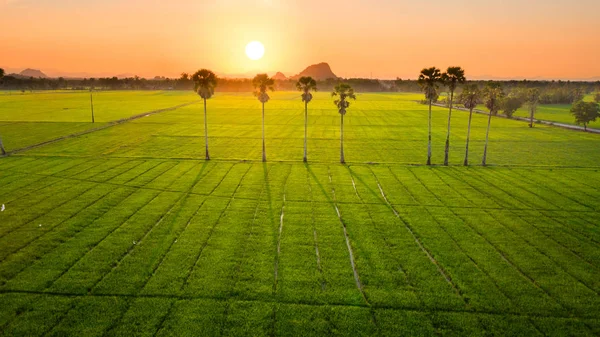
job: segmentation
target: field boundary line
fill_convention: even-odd
[[[32,244],[46,235],[52,233],[54,230],[65,222],[70,220],[74,218],[87,209],[98,202],[102,200],[113,192],[113,191],[119,187],[113,187],[102,195],[88,203],[83,207],[79,210],[71,214],[67,217],[61,220],[53,226],[52,225],[51,229],[38,236],[27,242],[23,245],[15,249],[4,257],[0,259],[0,265],[10,256],[26,248]],[[93,187],[79,195],[80,196],[90,191],[97,186],[93,186]],[[79,196],[70,199],[69,202],[73,200]],[[35,221],[31,221],[30,223]],[[15,231],[13,230],[11,233]]]
[[[181,286],[179,291],[183,292],[186,286],[188,285],[189,279],[193,273],[201,257],[203,252],[211,238],[214,231],[220,222],[223,216],[229,208],[232,202],[235,198],[235,195],[239,189],[243,180],[248,172],[249,172],[251,167],[250,165],[244,174],[243,174],[229,199],[229,200],[210,229],[208,235],[204,241],[195,259],[194,263],[187,274]],[[231,170],[235,165],[232,165],[216,186],[213,189],[210,193],[211,195],[221,183],[228,175]]]
[[[193,218],[197,215],[201,208],[205,203],[209,199],[207,195],[198,206],[192,216],[188,220],[186,224],[182,230],[178,233],[176,237],[171,243],[161,258],[159,262],[153,269],[152,272],[139,291],[138,294],[142,293],[150,280],[156,273],[164,261],[166,257],[170,251],[174,243],[178,241],[181,236],[187,229]],[[205,167],[200,171],[192,184],[184,193],[186,198],[190,195],[189,190],[190,192],[194,185],[205,176],[210,173],[215,166],[210,167],[205,175],[200,178],[202,172],[204,171]]]
[[[172,247],[188,227],[192,220],[197,214],[208,198],[206,196],[198,206],[194,212],[188,219],[185,226],[180,231],[176,233],[175,237],[166,249],[155,266],[153,266],[152,272],[145,280],[142,286],[136,291],[136,296],[139,296],[144,290],[150,280],[155,274],[157,269],[161,266]],[[175,207],[177,203],[181,201],[181,207],[176,211],[175,220],[179,217],[186,201],[190,194],[189,192],[193,187],[200,180],[213,169],[216,165],[209,168],[205,175],[202,175],[208,163],[206,161],[196,176],[189,188],[183,193],[181,198],[177,200],[169,212]],[[125,308],[119,317],[109,327],[104,330],[103,337],[118,325],[118,324],[129,311],[132,304],[129,300]],[[194,165],[183,173],[175,178],[169,185],[170,186],[182,176],[190,171],[198,165]],[[169,308],[167,316],[170,314],[171,307],[176,300],[175,299]],[[161,325],[166,317],[166,316],[161,321]],[[162,221],[164,216],[159,220]]]
[[[333,199],[333,205],[342,226],[343,232],[349,255],[351,265],[353,272],[356,285],[364,300],[366,304],[370,306],[370,304],[364,291],[355,263],[354,256],[347,230],[346,225],[343,220],[342,216],[338,207],[337,200],[335,192],[335,187],[332,181],[332,177],[331,172],[328,165],[327,169],[329,180],[331,187]]]
[[[361,203],[369,216],[370,221],[376,232],[383,241],[389,252],[391,257],[399,267],[398,271],[403,275],[405,280],[406,284],[410,286],[411,291],[419,301],[421,306],[424,306],[425,304],[422,298],[416,289],[417,289],[416,285],[412,283],[409,277],[398,258],[396,258],[392,251],[392,250],[387,238],[378,227],[375,222],[373,218],[371,210],[364,202],[364,199],[360,196],[356,187],[355,181],[353,176],[356,175],[357,179],[361,182],[366,185],[355,173],[354,175],[350,166],[346,166],[348,172],[351,179],[354,190]],[[437,328],[437,325],[430,315],[426,315],[434,328]],[[371,311],[374,322],[379,330],[379,325],[376,320],[375,312]],[[373,172],[372,171],[369,167],[369,171]]]
[[[572,254],[583,262],[591,266],[596,269],[600,270],[600,267],[593,264],[578,253],[574,251],[543,231],[539,228],[530,222],[522,218],[517,214],[514,213],[514,210],[508,209],[500,209],[497,211],[505,211],[509,212],[522,221],[532,227],[535,231],[540,233],[540,234],[564,249]],[[512,232],[517,236],[521,238],[531,246],[547,257],[551,260],[558,265],[558,263],[541,251],[538,247],[534,245],[525,238],[520,235],[511,228],[505,226],[502,221],[492,214],[489,209],[481,209],[486,213],[492,218],[496,220],[500,224]],[[462,179],[461,181],[480,193],[483,193]],[[444,172],[444,174],[453,179],[458,180],[458,178],[452,177],[448,173]],[[456,214],[450,207],[449,209],[455,214]],[[494,199],[496,197],[490,196]]]
[[[88,183],[93,185],[80,192],[76,192],[76,195],[64,201],[57,204],[53,204],[49,209],[35,217],[30,220],[26,220],[26,222],[16,226],[1,234],[0,235],[0,239],[2,239],[8,235],[31,223],[35,222],[40,218],[49,214],[68,203],[97,187],[94,183]],[[73,187],[71,186],[60,190],[60,192],[71,192],[72,190],[76,190],[77,186]]]
[[[265,174],[264,169],[263,170],[264,183],[262,185],[256,205],[252,221],[244,242],[244,247],[241,258],[240,258],[235,267],[235,280],[232,286],[230,291],[234,292],[238,283],[240,279],[240,275],[241,267],[243,263],[246,259],[246,254],[248,250],[248,241],[252,235],[254,226],[256,221],[256,217],[261,204],[263,194],[266,189],[266,185],[268,184],[268,179],[270,172],[274,165],[271,165]],[[224,335],[226,321],[229,314],[229,310],[231,305],[231,301],[227,300],[223,316],[223,321],[224,325],[220,327],[220,335]]]
[[[26,219],[25,222],[16,225],[16,227],[12,227],[5,232],[0,234],[0,239],[26,225],[46,215],[50,212],[56,208],[68,203],[72,199],[68,199],[67,201],[61,202],[56,205],[51,205],[49,209],[45,210],[40,213],[34,214],[34,217],[30,219]],[[71,191],[74,187],[66,185],[54,193],[58,193]],[[5,203],[8,205],[13,202],[22,198],[23,196]],[[90,188],[84,191],[80,194],[76,196],[78,196],[92,189],[95,186],[91,186]],[[46,200],[51,197],[47,197],[42,200]],[[37,192],[37,190],[27,194],[28,195],[34,192]],[[46,186],[47,187],[53,185],[53,183]],[[48,195],[49,192],[43,195],[45,196]],[[25,206],[31,206],[30,204]]]
[[[126,220],[111,231],[108,235],[103,238],[74,262],[71,266],[64,271],[57,277],[51,281],[47,283],[48,285],[44,287],[41,291],[31,291],[29,292],[42,294],[46,293],[46,289],[48,289],[65,274],[84,257],[117,228],[119,227],[140,210],[144,205],[137,210],[132,213]],[[32,264],[22,269],[11,277],[5,281],[7,282],[13,279],[20,274],[27,268],[31,266]],[[118,205],[133,195],[136,191],[133,191],[125,197],[119,201]],[[16,319],[17,319],[22,312],[17,314],[14,318],[6,322],[5,326],[9,324]],[[110,211],[107,211],[95,219],[93,222],[94,223],[107,214]],[[0,287],[0,293],[6,291],[10,292],[12,290],[2,289]],[[31,303],[31,301],[21,306],[22,309]],[[89,225],[82,227],[82,230],[77,231],[76,234],[80,233],[83,229],[89,226]],[[68,239],[71,240],[75,237],[75,235]],[[63,243],[57,246],[57,247],[62,245]],[[36,259],[33,264],[37,261]],[[157,196],[160,194],[158,192]]]
[[[527,275],[524,271],[508,258],[505,253],[488,239],[488,237],[471,225],[468,221],[451,209],[448,209],[453,215],[457,219],[466,226],[468,227],[494,249],[500,256],[504,260],[517,271],[524,276],[536,286],[545,292],[549,297],[562,306],[562,305],[558,300],[553,297],[531,277]],[[506,229],[514,234],[532,248],[552,262],[564,272],[582,284],[587,288],[595,292],[594,290],[590,288],[580,280],[572,275],[546,254],[530,243],[529,241],[513,231],[512,229],[508,228],[495,217],[485,210],[483,210],[490,218],[495,220],[500,226]],[[459,192],[439,176],[437,172],[435,173],[442,182],[449,188],[453,190],[457,193]]]
[[[0,294],[22,294],[63,297],[78,298],[127,298],[131,299],[144,298],[153,298],[170,299],[178,301],[187,301],[205,299],[220,301],[228,301],[230,298],[218,296],[209,296],[205,295],[199,296],[156,295],[107,294],[92,294],[68,293],[21,290],[4,290],[0,289]],[[382,305],[375,304],[370,306],[376,309],[384,309],[402,311],[433,313],[441,312],[446,313],[477,314],[539,318],[574,319],[597,320],[597,317],[589,315],[575,316],[566,313],[563,315],[553,315],[520,313],[516,313],[488,310],[463,310],[443,308],[432,310],[422,308]],[[330,306],[333,307],[348,307],[369,309],[369,306],[365,304],[309,302],[279,301],[266,298],[239,298],[240,301],[252,302],[270,304],[275,304],[300,305],[316,307]],[[11,324],[8,321],[6,325]]]
[[[40,158],[83,158],[114,159],[151,160],[188,160],[193,161],[204,160],[197,157],[154,157],[150,156],[98,155],[71,155],[41,154],[34,154],[18,155],[19,158],[29,158],[33,157]],[[517,168],[546,169],[570,169],[593,170],[600,169],[600,166],[562,165],[543,165],[521,164],[497,164],[489,163],[484,167]],[[427,165],[415,162],[404,162],[384,161],[380,162],[370,161],[346,161],[346,165],[367,165],[403,167],[448,167],[441,164],[437,164]],[[261,159],[237,158],[215,158],[211,157],[210,161],[217,162],[250,163],[261,163]],[[268,163],[299,164],[303,164],[302,159],[271,159]],[[337,160],[323,161],[313,160],[308,164],[317,165],[329,165],[336,164]],[[450,164],[449,167],[465,167],[461,164]],[[483,166],[479,164],[468,166],[473,167],[482,168]],[[0,160],[4,157],[0,155]]]
[[[182,107],[197,103],[199,102],[194,101],[166,108],[151,111],[124,118],[114,121],[109,122],[105,125],[95,128],[59,137],[46,141],[39,143],[16,149],[9,151],[4,155],[0,155],[0,158],[9,156],[14,154],[23,152],[46,145],[54,143],[63,140],[71,138],[75,138],[80,136],[99,131],[131,121],[163,112],[172,111]]]
[[[558,211],[566,213],[584,213],[599,214],[600,211],[590,210],[571,210],[567,209],[527,208],[491,207],[467,206],[429,205],[431,204],[420,204],[415,201],[415,203],[393,203],[397,206],[414,207],[419,207],[424,206],[432,208],[474,209],[497,210],[528,211],[551,212]],[[109,181],[100,181],[85,179],[70,177],[63,177],[51,175],[47,175],[38,173],[32,173],[29,175],[38,175],[42,177],[49,177],[61,180],[71,180],[118,186],[137,189],[166,192],[178,192],[182,193],[185,191],[179,190],[165,189],[150,187],[146,187],[146,185],[126,185],[118,183],[113,183]],[[362,204],[359,202],[341,201],[337,201],[338,204]],[[294,199],[289,201],[297,203],[309,203],[310,201]],[[207,196],[209,193],[204,193],[190,192],[191,195]],[[238,197],[238,199],[245,200],[256,200],[256,198],[242,197]],[[330,204],[333,202],[321,201],[312,201],[316,203]],[[230,198],[227,196],[213,195],[214,198]],[[380,203],[370,202],[363,202],[368,205],[377,205]],[[199,162],[205,162],[203,160]],[[130,168],[134,169],[135,167]]]
[[[388,200],[378,179],[372,170],[371,170],[376,179],[377,184],[381,194],[384,200],[399,220],[403,223],[405,227],[411,235],[416,243],[429,259],[436,267],[438,271],[442,276],[449,284],[455,291],[464,302],[464,299],[462,293],[452,280],[447,274],[445,270],[437,261],[431,254],[427,248],[425,248],[408,223],[399,213],[391,202]],[[388,168],[390,172],[394,177],[396,181],[400,183],[408,194],[416,201],[416,200],[410,191],[402,184],[398,178],[395,173]]]
[[[310,172],[307,165],[305,163],[304,167],[306,171],[307,184],[309,189],[310,196],[311,210],[311,224],[313,231],[313,235],[315,247],[316,260],[317,266],[321,280],[321,289],[323,292],[326,288],[326,279],[323,273],[320,256],[318,242],[318,238],[316,226],[315,211],[315,207],[314,196],[311,181]]]
[[[552,218],[537,209],[530,209],[530,210],[538,213],[552,221],[561,225],[561,227],[565,232],[574,237],[581,236],[581,239],[593,242],[596,246],[600,245],[600,242],[593,238],[587,235],[576,230],[571,226],[566,225],[565,223]],[[491,185],[500,190],[514,199],[519,200],[523,203],[524,199],[507,191],[501,187],[485,178],[485,177],[478,173],[475,173],[476,177],[475,178],[484,183]],[[522,187],[518,187],[518,188],[527,192],[555,206],[554,204],[547,201],[546,199],[539,197],[539,195],[527,189]],[[581,211],[575,210],[570,210],[576,214]],[[559,209],[555,211],[564,211],[564,209]],[[593,213],[599,213],[594,211]]]
[[[600,211],[592,206],[583,203],[565,194],[563,194],[553,189],[548,187],[544,182],[540,182],[540,180],[531,178],[531,180],[535,180],[540,187],[553,193],[561,196],[568,199],[577,204],[581,205],[589,211],[599,212]],[[580,217],[579,213],[583,210],[567,209],[572,213],[578,218],[584,222],[589,224],[593,227],[599,227],[599,225],[591,222],[586,219]],[[522,178],[520,180],[518,177],[514,179],[520,181],[520,185],[527,185],[527,181],[523,179],[528,179],[528,177],[517,171],[511,169],[510,171],[515,173]],[[556,207],[559,207],[545,198],[528,188],[519,186],[519,188],[523,189],[530,193],[535,195],[539,198],[544,200]],[[508,176],[503,172],[497,172],[498,174],[502,174],[504,176]],[[567,210],[562,208],[556,211],[560,212]],[[545,217],[549,217],[548,216],[544,214]],[[554,218],[551,219],[554,220]]]
[[[180,204],[180,208],[184,206],[180,202],[186,194],[182,193],[174,202],[165,213],[163,213],[159,220],[156,221],[155,224],[150,227],[139,239],[134,241],[134,242],[121,257],[119,257],[115,264],[113,261],[111,269],[100,278],[91,288],[89,292],[93,292],[97,285],[101,283],[105,278],[109,276],[134,249],[146,239],[151,232],[162,223],[164,219],[168,217],[175,208]]]
[[[283,195],[282,206],[280,215],[280,219],[278,235],[277,240],[276,253],[274,261],[274,276],[273,295],[275,296],[277,292],[278,276],[278,268],[280,259],[281,243],[282,232],[283,232],[284,215],[286,199],[287,183],[291,174],[292,168],[290,166],[289,171],[283,184]]]
[[[78,230],[74,232],[74,234],[62,242],[56,245],[43,254],[46,254],[51,252],[55,249],[59,247],[63,244],[70,240],[83,230],[90,225],[94,223],[108,212],[111,211],[108,209],[103,212],[93,219],[89,221],[87,225],[83,226]],[[5,281],[9,281],[16,276],[25,269],[34,264],[37,260],[29,261],[26,265]],[[131,189],[129,194],[123,197],[114,207],[116,207],[136,191],[133,189]],[[126,191],[128,190],[124,189]]]
[[[521,275],[529,280],[533,285],[541,290],[550,298],[561,307],[565,310],[570,311],[574,309],[566,306],[560,301],[556,298],[551,295],[546,289],[537,283],[537,281],[523,271],[520,267],[515,264],[500,250],[496,246],[490,242],[488,238],[484,236],[477,230],[473,229],[471,225],[466,225],[470,227],[496,250],[500,253],[503,259],[517,270]],[[558,267],[564,272],[575,280],[582,284],[586,288],[597,294],[598,293],[580,280],[564,270],[565,269],[555,261],[542,252],[539,253],[541,254]],[[537,247],[534,246],[524,239],[519,235],[515,234],[529,246],[538,251]],[[498,222],[502,227],[506,228],[506,226],[493,216],[489,212],[485,211],[490,217]],[[453,212],[463,223],[467,224],[467,222],[462,218],[457,215]],[[524,220],[527,223],[531,225],[532,224]],[[532,225],[533,228],[538,228]],[[482,193],[478,188],[477,190]],[[516,213],[515,216],[519,216]]]

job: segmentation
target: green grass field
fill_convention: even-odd
[[[451,167],[425,166],[427,143],[427,107],[417,103],[421,94],[359,94],[345,118],[346,165],[339,164],[339,117],[327,93],[318,93],[309,106],[309,164],[302,163],[303,107],[296,92],[276,92],[266,105],[267,163],[261,163],[260,105],[250,94],[217,94],[208,104],[211,162],[204,161],[203,105],[197,103],[62,140],[0,158],[0,203],[7,207],[0,215],[0,335],[155,336],[227,336],[248,335],[307,336],[340,335],[361,336],[438,335],[451,336],[524,335],[587,336],[600,334],[600,168],[599,136],[547,126],[528,127],[524,122],[493,118],[487,167],[479,166],[485,134],[486,116],[473,116],[471,167],[462,167],[467,114],[459,110],[452,116]],[[69,134],[78,124],[85,126],[85,108],[76,114],[58,108],[81,97],[75,95],[58,104],[38,105],[34,99],[14,104],[25,107],[20,114],[0,107],[0,133],[11,151]],[[147,94],[121,92],[106,101],[104,123],[159,109],[199,100],[191,93],[177,92]],[[433,108],[434,163],[442,162],[447,110]],[[47,132],[26,132],[11,128],[13,121],[41,131],[55,118],[68,127]]]

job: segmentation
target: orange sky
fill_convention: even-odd
[[[219,73],[232,74],[281,71],[290,76],[310,64],[328,61],[336,75],[345,77],[415,78],[422,67],[434,65],[444,68],[450,65],[461,65],[470,77],[553,78],[587,78],[600,76],[600,0],[504,0],[493,3],[483,0],[428,1],[404,0],[349,0],[343,1],[289,0],[12,0],[0,0],[0,66],[10,72],[29,67],[40,69],[51,75],[86,74],[90,76],[103,76],[123,74],[176,76],[183,71],[191,72],[204,66]],[[262,41],[267,51],[260,61],[250,61],[244,53],[245,44],[252,40]]]

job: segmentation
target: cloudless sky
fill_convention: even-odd
[[[600,0],[456,0],[452,1],[386,0],[168,0],[0,0],[0,67],[15,71],[30,67],[54,74],[86,74],[98,76],[133,74],[148,77],[159,75],[172,77],[204,67],[223,74],[245,74],[281,71],[288,75],[296,74],[311,63],[328,62],[336,74],[344,77],[415,78],[423,67],[435,65],[442,68],[452,65],[461,65],[470,77],[551,78],[588,78],[600,75]],[[253,40],[261,41],[265,46],[265,56],[259,61],[248,60],[244,51],[246,44]]]

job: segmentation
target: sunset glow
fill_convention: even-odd
[[[0,26],[0,40],[2,47],[1,66],[11,72],[29,68],[39,69],[51,75],[104,76],[122,74],[145,76],[177,76],[182,72],[207,67],[222,75],[250,77],[258,71],[294,75],[310,64],[328,62],[336,74],[344,77],[415,78],[421,68],[435,64],[442,68],[452,65],[462,65],[470,78],[538,78],[573,79],[600,76],[600,42],[598,17],[600,0],[505,1],[497,2],[461,0],[449,4],[440,0],[422,2],[403,0],[382,0],[375,2],[353,0],[348,2],[307,0],[302,2],[266,0],[225,0],[212,2],[180,0],[166,2],[134,0],[120,1],[75,1],[0,0],[0,10],[3,14]],[[246,55],[244,47],[253,40],[262,42],[268,49],[262,58],[253,61]]]

